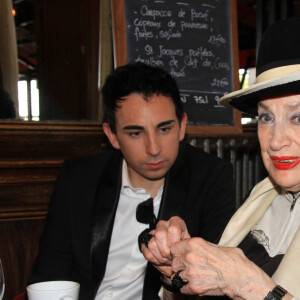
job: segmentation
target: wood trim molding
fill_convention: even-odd
[[[69,121],[71,122],[63,121],[59,121],[55,122],[51,121],[41,121],[37,122],[31,121],[20,121],[16,120],[14,121],[0,121],[0,132],[7,131],[45,131],[43,132],[52,131],[73,132],[92,132],[96,131],[98,132],[102,130],[101,122],[83,122]]]

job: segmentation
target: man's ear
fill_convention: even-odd
[[[109,140],[112,146],[117,149],[121,149],[120,148],[116,134],[112,132],[112,131],[109,124],[105,122],[102,126],[103,126],[103,130],[105,134]]]
[[[187,119],[187,115],[188,114],[184,113],[180,124],[180,141],[182,141],[184,139],[185,135],[186,127]]]

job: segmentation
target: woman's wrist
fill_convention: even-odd
[[[221,292],[233,299],[245,299],[264,300],[270,291],[271,291],[276,287],[276,283],[269,277],[265,278],[259,278],[262,280],[249,280],[244,284],[240,285],[240,288],[236,288],[236,286],[231,287],[231,286]]]
[[[275,296],[270,298],[272,298],[276,300],[280,299],[283,300],[300,300],[292,295],[282,287],[280,285],[276,285],[267,295],[265,298],[266,299],[268,299],[268,295],[271,293]]]
[[[287,293],[288,293],[284,288],[279,285],[276,285],[272,290],[268,292],[268,293],[264,299],[265,300],[282,300]]]

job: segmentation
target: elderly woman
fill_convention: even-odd
[[[159,222],[153,236],[146,245],[141,245],[144,256],[161,272],[164,289],[164,299],[181,299],[179,294],[175,294],[180,290],[181,294],[194,295],[225,295],[233,299],[261,299],[274,300],[300,298],[300,204],[297,200],[300,196],[300,19],[290,19],[274,23],[266,30],[260,45],[257,62],[257,83],[246,89],[231,93],[221,98],[220,103],[226,106],[232,106],[246,113],[258,115],[258,135],[263,161],[269,176],[254,187],[249,197],[232,218],[226,228],[218,245],[209,243],[200,238],[190,238],[183,221],[175,216],[168,221]]]

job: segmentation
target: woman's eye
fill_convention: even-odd
[[[298,115],[293,115],[291,119],[292,123],[298,125],[300,125],[300,114],[296,114]]]
[[[263,113],[259,115],[258,118],[259,123],[264,124],[269,123],[273,121],[273,117],[269,114],[265,113]]]

